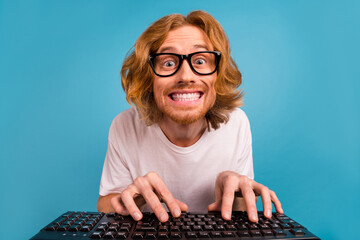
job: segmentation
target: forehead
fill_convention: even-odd
[[[189,53],[194,51],[209,50],[213,50],[213,46],[204,31],[198,27],[187,25],[188,26],[183,26],[170,31],[167,36],[163,43],[159,48],[158,52],[166,52],[185,53]]]

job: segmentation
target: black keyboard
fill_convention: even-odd
[[[230,239],[247,239],[251,240],[262,239],[319,239],[300,224],[283,214],[274,213],[271,219],[265,218],[262,212],[258,212],[259,219],[258,223],[253,223],[249,221],[246,212],[233,212],[231,220],[223,220],[219,212],[210,212],[205,214],[193,213],[184,213],[178,218],[174,218],[169,215],[169,222],[161,223],[153,213],[143,213],[143,218],[139,221],[135,221],[129,216],[122,216],[115,213],[87,212],[74,212],[70,211],[63,214],[46,226],[30,240],[36,240],[69,239],[75,240],[96,239]]]

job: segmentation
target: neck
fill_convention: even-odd
[[[194,144],[199,140],[206,129],[207,128],[207,124],[205,118],[203,118],[193,123],[184,125],[185,124],[180,124],[168,118],[166,118],[159,124],[161,129],[168,139],[174,144],[180,147],[186,147],[190,146]]]

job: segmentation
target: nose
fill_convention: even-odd
[[[179,68],[178,79],[178,83],[194,83],[195,81],[196,75],[191,68],[188,62],[188,60],[184,60],[180,69]]]

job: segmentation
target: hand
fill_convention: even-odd
[[[248,215],[250,221],[257,222],[258,220],[256,205],[256,198],[255,193],[260,195],[262,199],[263,205],[264,214],[266,218],[271,218],[272,212],[272,201],[274,204],[277,212],[283,213],[280,201],[278,199],[274,191],[269,190],[266,186],[256,182],[246,176],[237,174],[236,172],[226,171],[219,174],[216,180],[215,193],[215,202],[209,205],[208,208],[209,211],[221,211],[223,218],[227,220],[231,220],[231,215],[235,192],[240,190],[244,199]]]
[[[142,214],[138,207],[146,203],[147,203],[161,222],[166,222],[169,217],[166,210],[164,208],[161,203],[161,201],[165,202],[169,210],[174,217],[179,217],[182,211],[187,211],[188,207],[186,204],[174,198],[173,196],[167,188],[160,176],[154,172],[150,172],[144,176],[136,178],[134,182],[127,187],[122,193],[111,198],[111,204],[115,211],[116,212],[122,215],[131,215],[136,222],[142,218]]]

